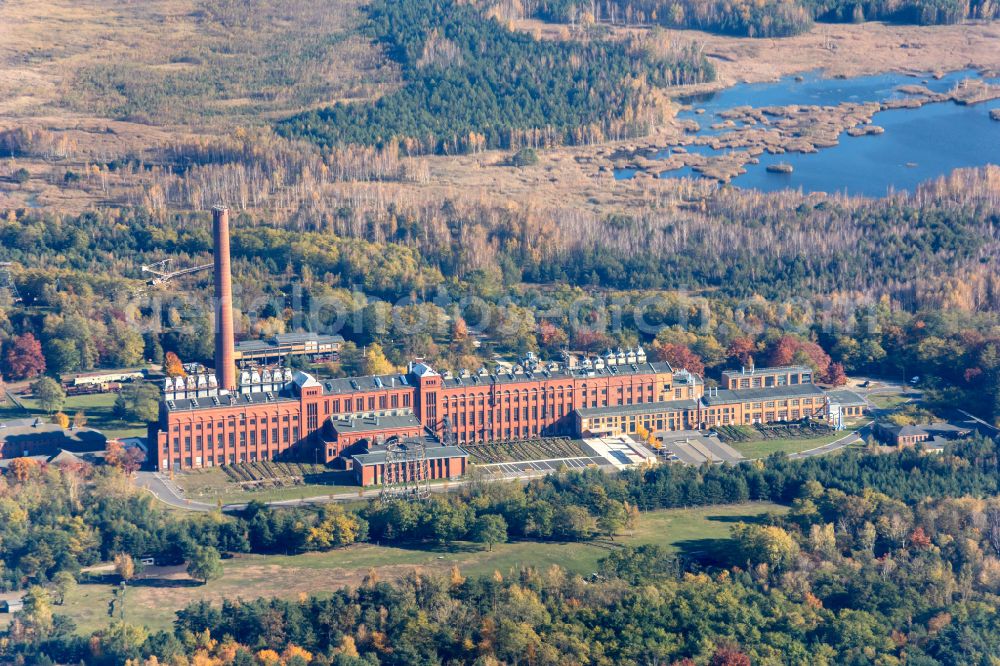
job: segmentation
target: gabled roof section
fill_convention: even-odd
[[[304,388],[321,387],[321,384],[311,375],[302,371],[297,371],[293,376],[293,381],[300,389]]]
[[[410,368],[410,373],[419,378],[434,376],[439,376],[439,374],[428,365],[424,363],[421,362],[417,363],[413,363]]]

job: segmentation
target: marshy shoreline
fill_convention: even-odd
[[[672,131],[663,133],[644,145],[628,144],[606,153],[602,170],[633,177],[663,177],[684,169],[703,177],[726,183],[747,172],[747,165],[757,164],[761,155],[808,154],[839,145],[843,135],[859,137],[883,134],[886,130],[872,121],[879,112],[901,109],[918,109],[926,105],[950,103],[962,106],[970,106],[1000,99],[1000,84],[970,75],[960,79],[947,91],[935,91],[928,87],[927,82],[895,85],[892,96],[876,101],[847,101],[834,105],[795,104],[755,106],[746,104],[716,111],[714,117],[706,115],[703,127],[701,109],[695,104],[684,108],[687,117],[676,118]],[[979,71],[978,76],[992,77],[992,71]],[[946,75],[936,74],[933,78],[940,79]]]

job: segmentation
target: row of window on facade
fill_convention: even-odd
[[[394,475],[396,482],[407,481],[415,481],[423,477],[423,473],[418,468],[418,463],[412,462],[394,463],[395,470]],[[426,461],[428,478],[437,479],[445,478],[448,473],[448,460],[439,458]],[[384,479],[386,463],[374,464],[374,483],[382,483]]]
[[[784,374],[768,375],[749,378],[739,378],[738,384],[729,387],[735,389],[764,388],[776,387],[777,386],[796,385],[800,383],[798,374],[792,374],[790,382]],[[807,384],[811,383],[811,375],[804,372],[801,376],[801,384]]]
[[[254,448],[259,444],[265,446],[282,444],[286,445],[298,441],[300,432],[298,427],[286,427],[279,429],[246,431],[238,433],[240,448],[247,446],[249,434],[249,445]],[[227,439],[223,433],[216,434],[213,442],[213,435],[205,437],[198,435],[193,438],[189,436],[183,437],[184,451],[191,451],[193,442],[195,450],[203,450],[206,443],[209,449],[217,448],[224,449],[227,442],[229,448],[234,448],[236,444],[237,433],[229,431]],[[172,441],[174,452],[181,452],[181,438],[175,436]],[[169,453],[166,443],[163,448],[164,453]]]
[[[570,388],[530,389],[503,391],[495,400],[491,399],[490,406],[495,406],[499,401],[506,402],[524,400],[538,401],[553,400],[561,400],[565,402],[572,402],[577,395],[583,398],[585,403],[588,395],[595,400],[598,395],[598,388],[587,389],[585,384],[578,389]],[[446,409],[450,404],[451,410],[466,406],[468,400],[469,405],[485,406],[487,393],[479,393],[468,396],[459,396],[445,397],[443,401]],[[631,386],[617,386],[617,393],[619,398],[636,394],[639,402],[644,402],[643,394],[648,392],[650,396],[649,401],[653,401],[654,384]],[[674,389],[674,396],[678,399],[693,397],[693,387]],[[600,388],[600,393],[604,398],[608,398],[608,388]],[[670,386],[665,384],[663,391],[668,393]]]
[[[377,408],[381,410],[411,407],[411,393],[407,391],[385,395],[351,398],[344,398],[342,404],[341,399],[324,400],[324,415],[354,413],[366,411],[373,411]]]
[[[467,412],[468,411],[459,411],[455,416],[457,420],[451,424],[455,427],[460,427],[482,425],[487,425],[495,422],[514,422],[532,419],[536,420],[540,418],[539,406],[529,406],[493,410],[488,412],[484,410]],[[543,406],[541,414],[541,418],[555,419],[557,412],[560,419],[566,415],[566,408],[561,405],[557,408],[551,405],[547,409]]]
[[[197,466],[198,467],[204,466],[211,467],[215,465],[222,465],[227,464],[234,465],[237,463],[258,462],[258,452],[250,452],[252,453],[228,454],[216,455],[214,458],[210,456],[203,459],[201,456],[189,457],[184,457],[184,465],[187,467]],[[266,451],[259,452],[259,460],[263,461],[270,460],[270,452]],[[173,462],[175,466],[179,465],[181,459],[177,459]],[[276,456],[278,452],[274,452]]]
[[[798,406],[800,405],[800,399],[793,399],[789,400],[769,401],[763,403],[763,407],[776,407]],[[759,401],[755,403],[748,403],[744,405],[745,409],[760,409],[762,405]],[[813,404],[813,398],[803,398],[801,401],[801,405],[809,405]],[[815,403],[821,404],[822,400],[817,398]]]
[[[219,429],[223,429],[225,423],[221,420],[214,422],[210,420],[203,422],[199,421],[192,423],[188,423],[184,424],[184,432],[190,432],[193,428],[195,431]],[[268,417],[267,415],[262,415],[259,420],[260,424],[265,426],[270,423],[279,424],[279,416]],[[299,418],[297,414],[283,414],[281,417],[281,423],[298,423]],[[239,425],[246,428],[248,420],[246,414],[241,414],[239,418]],[[237,426],[236,417],[230,416],[228,419],[228,428],[233,429]],[[249,418],[249,425],[254,426],[258,425],[258,420],[256,416]],[[174,424],[172,430],[175,434],[180,431],[180,424]]]
[[[543,401],[542,410],[548,410],[549,418],[554,418],[555,408],[558,408],[559,416],[565,415],[566,411],[574,409],[572,404],[546,405]],[[595,398],[592,398],[589,404],[585,401],[582,403],[581,408],[585,408],[589,407],[594,408],[608,406],[607,400],[600,402]],[[621,404],[626,405],[651,403],[656,401],[651,399],[647,402],[640,394],[634,403],[632,398],[628,398]],[[450,411],[447,402],[445,404],[445,414],[452,412],[464,413],[464,405],[459,406],[452,401]],[[538,418],[538,405],[533,406],[534,418]],[[523,407],[525,411],[529,407]]]

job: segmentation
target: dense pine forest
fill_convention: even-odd
[[[713,0],[603,0],[596,2],[573,0],[528,0],[522,3],[502,3],[513,12],[516,5],[527,15],[554,22],[588,25],[598,21],[624,25],[661,25],[678,28],[691,28],[735,35],[764,38],[792,36],[809,30],[815,21],[845,22],[888,21],[926,25],[956,23],[969,18],[995,18],[998,10],[995,4],[986,0],[967,2],[956,0],[911,0],[902,2],[838,0],[829,1],[817,0],[770,0],[763,2],[721,2]]]
[[[373,103],[344,104],[303,114],[280,124],[277,129],[285,135],[304,137],[323,145],[398,143],[407,153],[432,152],[474,152],[487,148],[593,143],[643,134],[666,113],[666,98],[655,89],[662,86],[709,81],[715,76],[711,66],[697,48],[679,49],[665,53],[637,42],[629,44],[605,41],[556,43],[537,40],[524,33],[510,32],[495,19],[484,16],[476,5],[446,0],[404,0],[400,3],[377,0],[366,8],[372,36],[401,67],[404,85]]]

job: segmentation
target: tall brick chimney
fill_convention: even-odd
[[[216,317],[215,336],[215,372],[219,388],[235,392],[236,386],[236,376],[234,346],[234,334],[229,226],[229,210],[226,206],[218,205],[213,208],[214,272]]]

